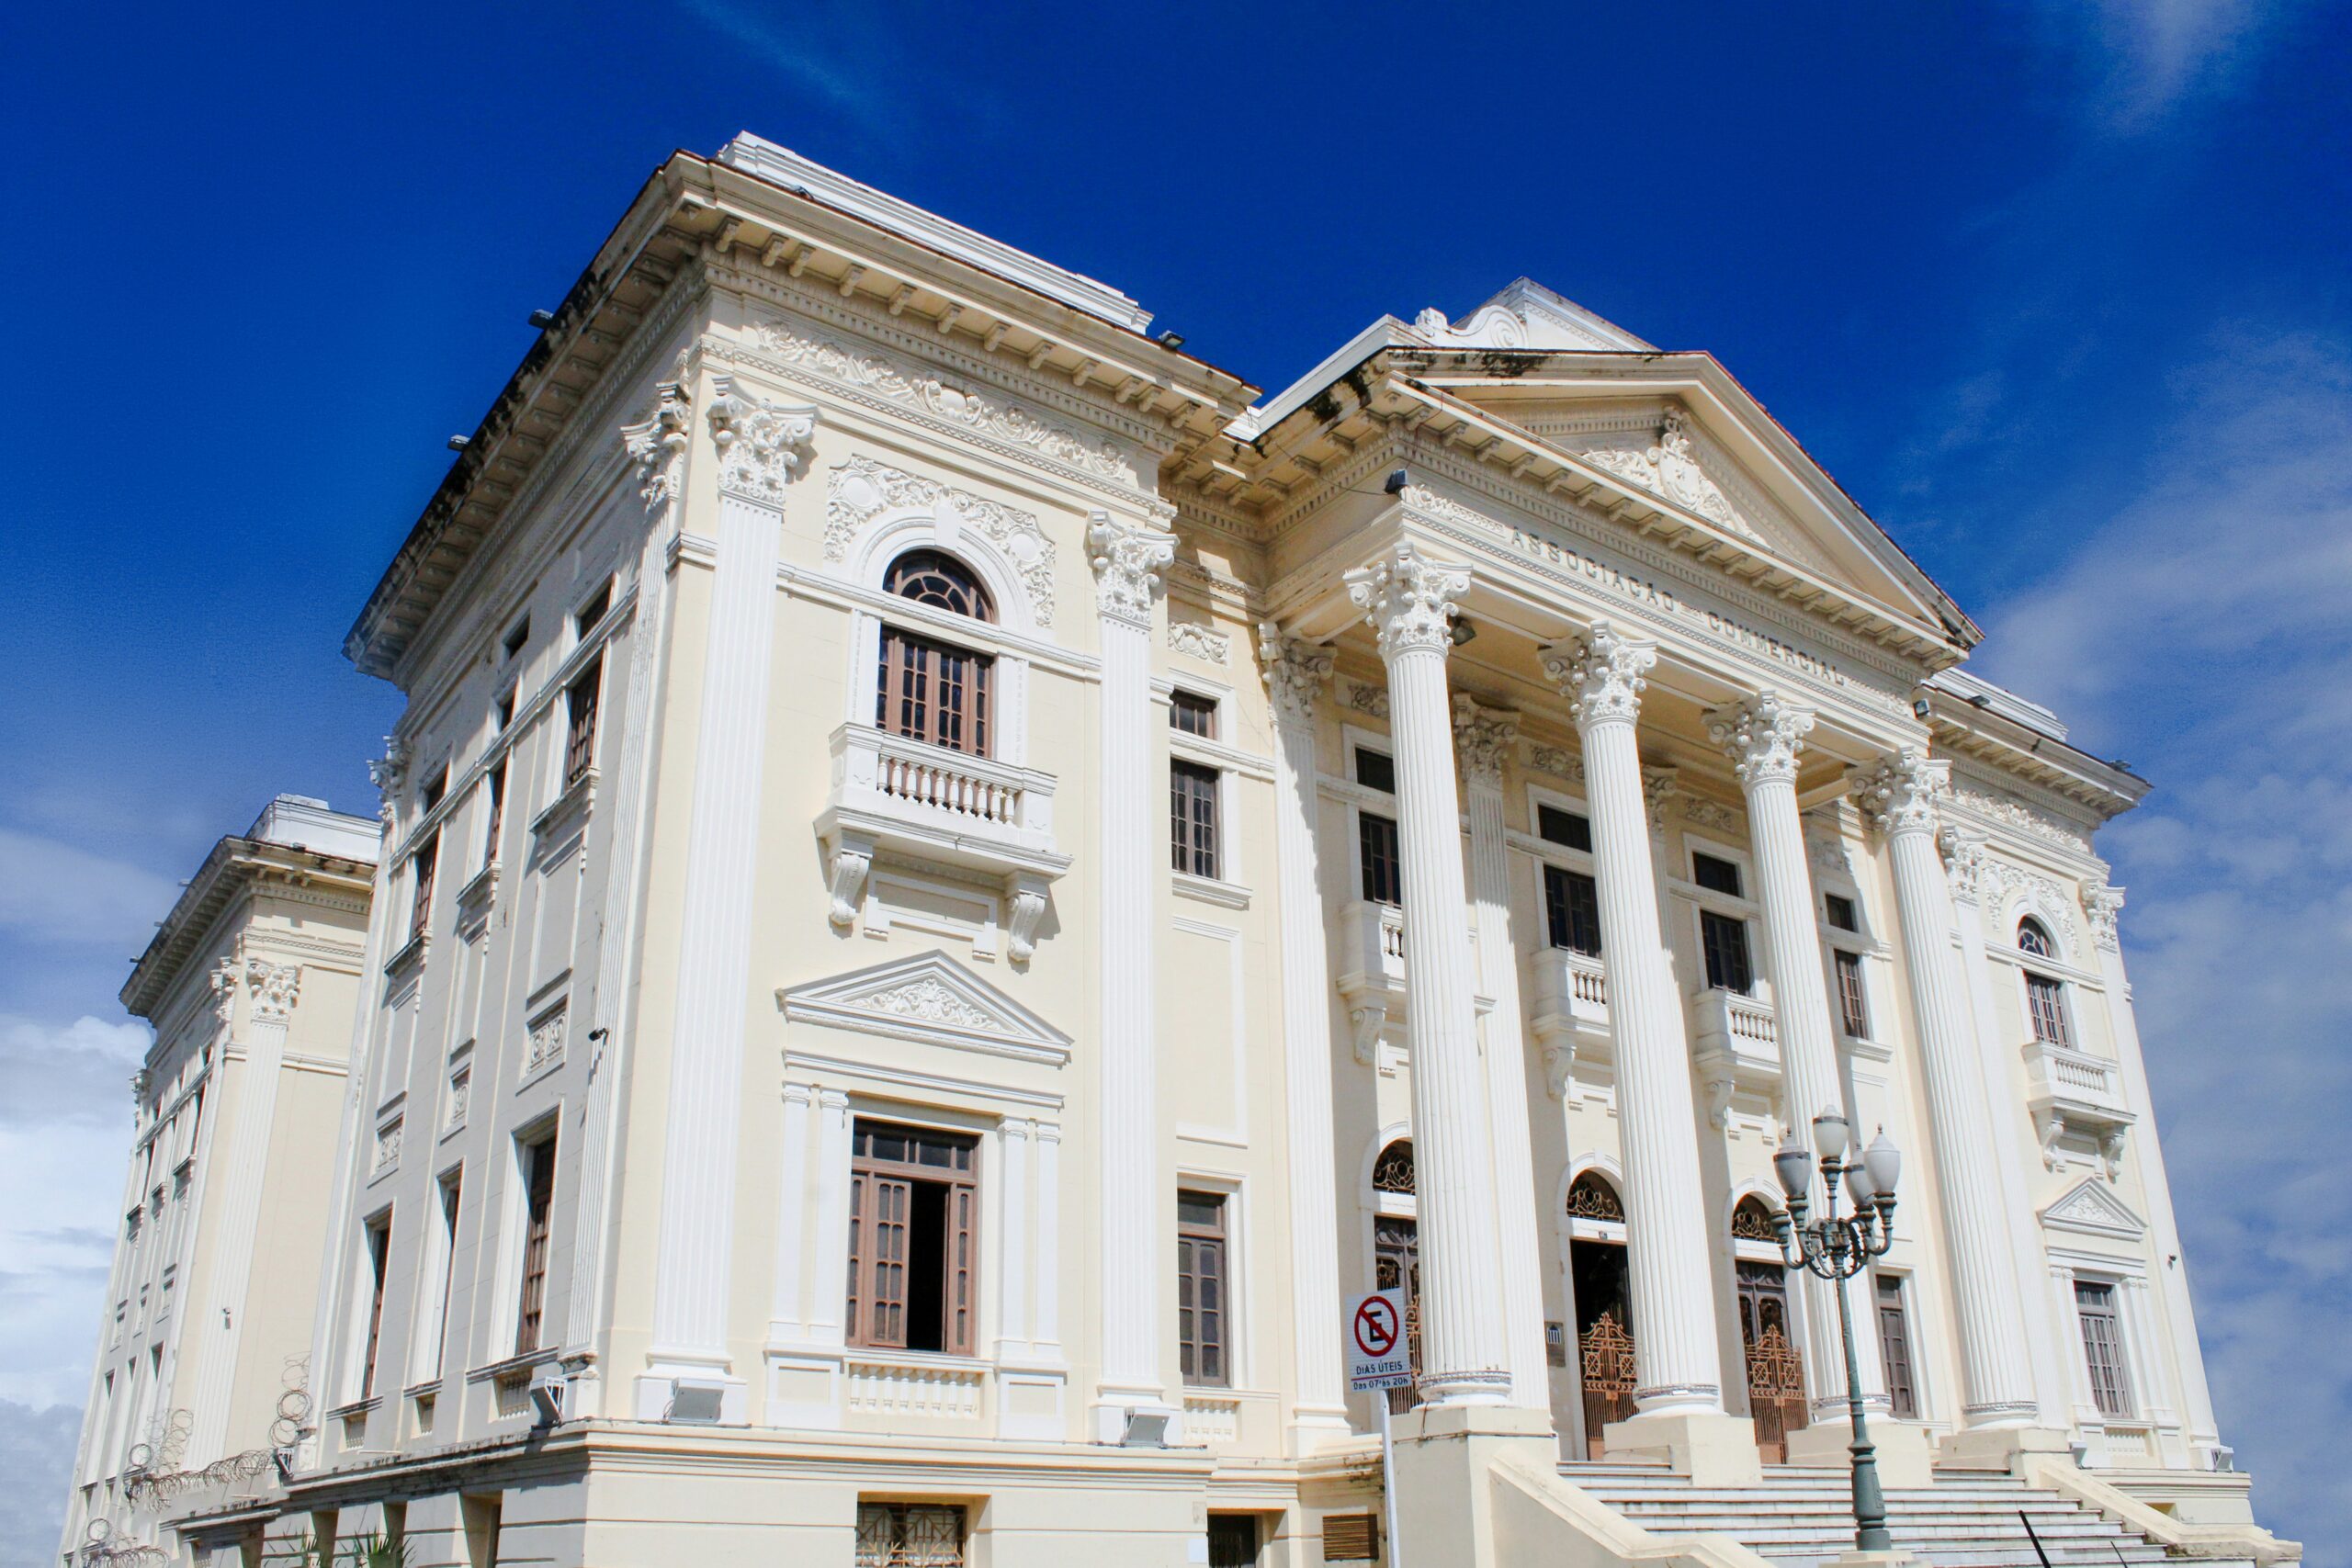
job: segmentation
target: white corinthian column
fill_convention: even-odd
[[[1603,622],[1587,638],[1545,650],[1544,669],[1573,705],[1587,775],[1625,1168],[1631,1307],[1636,1361],[1636,1418],[1722,1416],[1724,1405],[1685,1023],[1663,946],[1636,733],[1641,692],[1657,658],[1655,644],[1626,639]]]
[[[1165,785],[1154,785],[1149,651],[1154,608],[1176,542],[1173,535],[1096,513],[1087,537],[1097,581],[1101,660],[1098,818],[1100,995],[1100,1232],[1101,1377],[1091,1412],[1092,1435],[1099,1443],[1119,1443],[1132,1411],[1173,1413],[1165,1396],[1159,1328],[1166,1257],[1159,1224],[1159,1134],[1156,1106],[1154,894],[1166,827],[1158,824]]]
[[[1920,1041],[1945,1232],[1948,1235],[1965,1383],[1963,1423],[1970,1428],[2015,1428],[2033,1426],[2039,1413],[2017,1278],[2007,1258],[1998,1174],[1993,1166],[1992,1109],[1966,992],[1955,965],[1951,920],[1951,897],[1937,845],[1937,797],[1947,786],[1949,765],[1908,748],[1857,781],[1856,796],[1887,841],[1894,874],[1902,939]]]
[[[1798,755],[1815,721],[1814,713],[1767,690],[1745,704],[1708,716],[1709,736],[1728,754],[1745,795],[1764,916],[1764,936],[1782,1061],[1784,1117],[1788,1135],[1809,1147],[1811,1119],[1824,1111],[1846,1111],[1795,784]],[[1803,1270],[1806,1368],[1815,1421],[1843,1422],[1847,1408],[1836,1301],[1829,1282]],[[1866,1404],[1875,1412],[1885,1405],[1883,1368],[1877,1356],[1860,1357]]]
[[[814,408],[780,406],[752,395],[723,376],[715,380],[708,418],[718,457],[719,502],[677,960],[678,998],[673,1029],[651,1348],[635,1403],[639,1418],[661,1418],[668,1404],[670,1379],[684,1375],[723,1382],[722,1420],[743,1421],[746,1383],[730,1366],[728,1316],[750,957],[781,526],[787,483],[807,457],[819,416]]]
[[[1487,1091],[1476,1033],[1475,976],[1464,872],[1446,671],[1454,597],[1470,584],[1466,569],[1427,563],[1407,541],[1389,558],[1347,575],[1351,598],[1374,628],[1388,676],[1398,806],[1419,1234],[1423,1262],[1422,1399],[1433,1406],[1508,1404],[1513,1391],[1505,1334]]]
[[[1527,1097],[1527,1066],[1509,888],[1509,864],[1504,819],[1503,763],[1517,732],[1517,714],[1484,708],[1466,693],[1453,696],[1454,737],[1464,781],[1468,828],[1470,891],[1476,916],[1476,960],[1483,993],[1493,1003],[1484,1021],[1489,1119],[1501,1255],[1505,1336],[1515,1404],[1541,1409],[1549,1405],[1533,1168]]]
[[[1317,808],[1315,705],[1333,666],[1329,650],[1286,637],[1270,621],[1258,629],[1275,734],[1277,904],[1280,922],[1295,1399],[1291,1422],[1292,1450],[1301,1454],[1348,1430],[1342,1391],[1332,1104],[1330,984],[1316,844]]]

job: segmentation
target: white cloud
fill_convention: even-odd
[[[2295,7],[2279,0],[2044,0],[2040,8],[2053,37],[2099,79],[2093,107],[2109,130],[2128,134],[2147,129],[2188,99],[2234,88],[2271,27]]]
[[[73,1406],[29,1407],[0,1398],[0,1568],[51,1568],[61,1533],[74,1449],[80,1431],[80,1412]]]
[[[68,942],[127,942],[126,954],[143,947],[155,921],[170,910],[178,892],[170,878],[54,840],[0,827],[0,930],[13,930],[35,941]]]
[[[2352,1412],[2352,1361],[2310,1351],[2352,1339],[2352,1249],[2342,1228],[2352,1156],[2340,1131],[2352,1109],[2352,354],[2311,337],[2235,332],[2174,385],[2180,413],[2146,482],[2086,527],[2053,574],[1991,616],[1984,660],[1987,672],[2061,708],[2086,745],[2131,758],[2156,784],[2148,801],[2101,837],[2132,897],[2124,933],[2223,1437],[2256,1477],[2256,1506],[2269,1523],[2318,1544],[2352,1536],[2352,1486],[2332,1451]]]
[[[83,1401],[114,1242],[124,1204],[126,1158],[132,1133],[129,1077],[143,1058],[150,1034],[143,1025],[84,1018],[62,1027],[0,1016],[0,1192],[22,1196],[0,1214],[0,1398],[39,1406]]]

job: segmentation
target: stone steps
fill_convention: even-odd
[[[1933,1487],[1890,1489],[1886,1495],[1889,1529],[1896,1546],[1937,1568],[2041,1568],[2018,1511],[2030,1517],[2052,1568],[2135,1568],[2175,1562],[2162,1546],[2065,1497],[2007,1476],[1962,1472],[1940,1477]],[[1849,1475],[1842,1469],[1773,1467],[1759,1485],[1696,1487],[1658,1466],[1572,1463],[1561,1466],[1563,1477],[1641,1528],[1661,1535],[1719,1535],[1737,1541],[1782,1568],[1815,1568],[1853,1547]]]

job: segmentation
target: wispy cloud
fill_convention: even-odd
[[[2230,91],[2239,84],[2273,25],[2297,7],[2281,0],[2043,0],[2041,8],[2047,29],[2092,80],[2091,107],[2106,130],[2126,135],[2150,129],[2176,108],[2198,97]]]
[[[825,15],[804,8],[792,11],[789,25],[777,25],[748,6],[718,4],[716,0],[680,0],[684,11],[747,50],[803,90],[814,95],[868,135],[894,142],[904,137],[908,115],[905,96],[897,89],[897,73],[886,69],[889,51],[878,40],[867,39],[865,47],[835,50]]]
[[[2223,1434],[2257,1477],[2257,1507],[2284,1531],[2323,1543],[2352,1536],[2352,1482],[2333,1453],[2336,1436],[2352,1418],[2352,1363],[2309,1350],[2352,1337],[2352,1243],[2337,1220],[2352,1185],[2352,1149],[2341,1137],[2352,1096],[2352,349],[2307,336],[2237,331],[2173,384],[2179,413],[2154,471],[2086,527],[2061,568],[1990,618],[1987,672],[2058,705],[2102,754],[2122,750],[2155,780],[2157,791],[2101,840],[2133,895],[2124,931]]]
[[[80,1410],[72,1406],[34,1407],[0,1398],[0,1568],[49,1568],[53,1565],[80,1424]]]
[[[0,928],[42,942],[130,942],[128,952],[142,947],[154,921],[170,909],[177,892],[171,881],[142,868],[41,836],[0,827]]]

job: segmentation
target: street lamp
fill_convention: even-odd
[[[1857,1550],[1863,1552],[1893,1551],[1883,1498],[1865,1421],[1853,1328],[1844,1282],[1889,1248],[1901,1155],[1882,1130],[1866,1150],[1849,1159],[1850,1132],[1844,1115],[1831,1108],[1815,1118],[1811,1126],[1826,1187],[1822,1219],[1806,1224],[1815,1154],[1792,1139],[1775,1156],[1776,1171],[1788,1202],[1774,1217],[1775,1230],[1787,1267],[1804,1269],[1833,1283],[1845,1356],[1851,1430],[1850,1455]],[[1855,1211],[1851,1218],[1838,1217],[1838,1179],[1842,1173]]]

